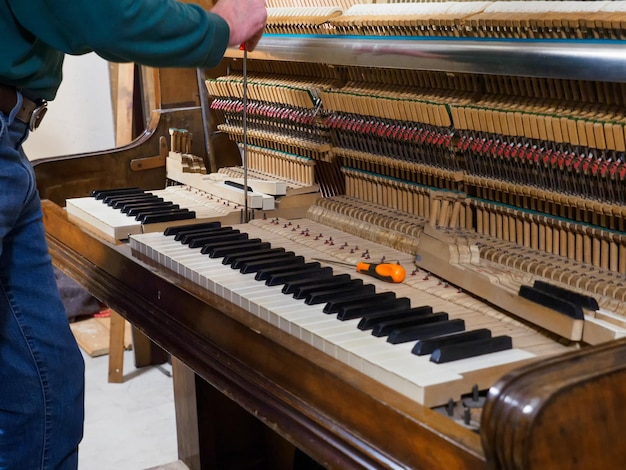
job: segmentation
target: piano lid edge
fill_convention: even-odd
[[[39,192],[42,199],[49,199],[62,207],[66,199],[87,196],[94,188],[103,189],[136,186],[146,189],[164,188],[166,179],[165,166],[142,171],[131,171],[131,161],[139,158],[159,155],[160,146],[159,141],[161,136],[169,136],[169,127],[186,128],[196,136],[192,144],[192,151],[199,156],[206,153],[204,142],[200,107],[177,108],[153,110],[148,127],[130,144],[117,148],[93,152],[40,159],[33,162]]]

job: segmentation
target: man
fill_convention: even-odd
[[[264,0],[220,0],[209,13],[197,5],[179,3],[174,0],[0,0],[0,202],[0,470],[77,469],[77,447],[82,437],[84,363],[71,333],[56,286],[41,219],[42,215],[32,169],[20,146],[45,113],[45,101],[54,99],[61,80],[61,70],[64,54],[82,54],[93,51],[110,61],[130,61],[152,66],[212,67],[218,63],[227,47],[245,43],[252,50],[260,38],[266,19]]]

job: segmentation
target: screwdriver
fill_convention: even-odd
[[[356,265],[356,271],[362,273],[366,274],[383,281],[394,283],[402,283],[406,276],[405,270],[401,265],[394,263],[374,263],[358,262]],[[349,263],[332,260],[313,258],[317,261],[332,263],[349,266],[354,266],[353,264]]]
[[[249,222],[248,201],[248,156],[247,152],[248,148],[247,127],[248,88],[247,65],[247,51],[246,44],[245,42],[240,45],[240,50],[243,51],[243,91],[242,102],[243,106],[242,121],[242,142],[243,146],[242,159],[244,186],[243,190],[244,204],[244,218],[243,222]]]

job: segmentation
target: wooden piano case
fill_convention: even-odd
[[[478,434],[368,378],[246,313],[239,307],[165,271],[153,268],[132,257],[127,244],[109,242],[69,221],[62,207],[66,198],[86,195],[92,189],[136,185],[147,189],[162,187],[165,179],[164,167],[133,170],[132,161],[159,156],[159,140],[171,126],[190,129],[198,136],[203,135],[195,71],[161,71],[161,109],[156,110],[146,132],[131,145],[110,151],[38,161],[35,167],[44,208],[44,221],[54,263],[99,299],[109,305],[176,358],[175,390],[180,458],[192,468],[279,468],[268,464],[268,450],[296,446],[328,468],[421,468],[425,469],[498,468],[618,468],[626,459],[626,446],[620,445],[619,432],[626,416],[621,400],[626,392],[626,340],[620,340],[532,364],[507,375],[491,389]],[[262,440],[265,433],[251,427],[232,429],[252,416],[285,441]],[[187,90],[188,96],[170,98],[162,81],[174,77],[177,90]],[[275,53],[279,47],[269,39],[259,47],[258,58]],[[312,60],[322,60],[318,45],[305,42],[293,52],[315,49]],[[459,54],[446,67],[468,67],[466,59]],[[333,48],[336,60],[346,60],[347,50]]]

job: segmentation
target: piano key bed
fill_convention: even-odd
[[[344,233],[305,219],[292,220],[273,219],[253,221],[244,225],[223,228],[219,223],[182,226],[168,229],[163,233],[136,234],[129,237],[133,255],[150,264],[174,272],[338,360],[426,406],[438,406],[471,391],[474,385],[485,390],[507,371],[537,357],[563,352],[566,347],[434,277],[422,272],[411,273],[413,261],[410,255]],[[364,260],[371,262],[400,262],[409,274],[403,283],[387,283],[356,272],[348,266],[336,265],[335,260],[353,265]]]
[[[80,225],[86,226],[114,240],[125,240],[132,234],[156,231],[163,231],[165,227],[175,225],[185,225],[190,223],[214,220],[220,220],[226,223],[238,223],[241,219],[241,206],[220,198],[212,197],[204,192],[188,186],[171,186],[161,190],[145,191],[138,188],[127,188],[93,192],[92,196],[67,199],[66,208],[69,218]]]

